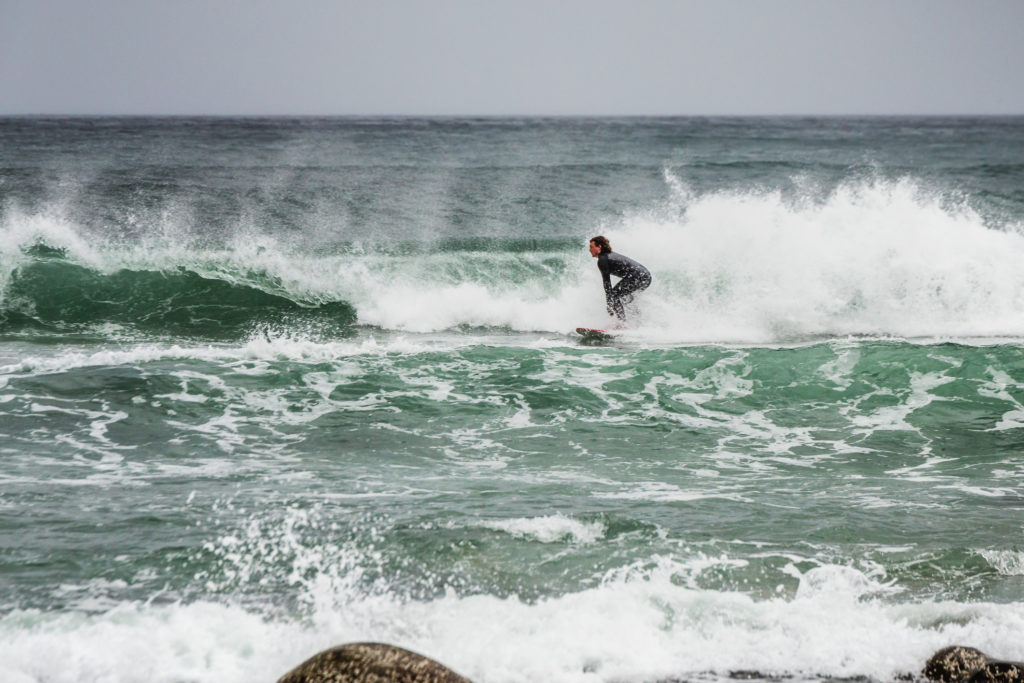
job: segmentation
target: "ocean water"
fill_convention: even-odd
[[[269,683],[319,649],[356,640],[384,641],[425,653],[479,683],[831,678],[890,681],[916,675],[936,648],[965,643],[1004,659],[1024,656],[1024,119],[139,119],[11,118],[0,120],[0,679],[12,683]],[[628,327],[606,344],[581,344],[574,327],[607,325],[600,279],[586,241],[597,233],[653,271],[653,285],[635,300]]]

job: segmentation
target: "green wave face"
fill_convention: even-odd
[[[65,261],[50,259],[33,261],[18,268],[10,278],[3,302],[3,326],[9,330],[27,326],[40,326],[57,330],[79,327],[84,324],[116,323],[148,332],[216,337],[238,337],[260,325],[275,324],[311,324],[323,326],[342,334],[356,321],[353,306],[343,301],[307,306],[281,295],[267,292],[251,284],[235,283],[203,276],[183,268],[168,272],[123,269],[107,274]]]

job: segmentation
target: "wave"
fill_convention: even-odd
[[[954,643],[965,643],[1008,659],[1024,659],[1017,626],[1024,615],[1021,603],[897,602],[880,598],[892,589],[878,577],[849,567],[826,565],[798,573],[800,588],[795,596],[758,599],[745,594],[679,585],[679,562],[657,557],[637,568],[605,577],[599,585],[535,601],[453,590],[431,599],[404,599],[385,588],[362,592],[343,568],[318,564],[327,558],[313,555],[292,574],[311,613],[299,618],[248,601],[111,601],[102,594],[126,590],[126,582],[93,582],[87,586],[62,586],[67,594],[81,594],[80,608],[62,612],[14,610],[0,618],[0,673],[5,681],[62,680],[103,680],[126,683],[158,679],[226,682],[272,681],[316,651],[345,642],[372,640],[389,642],[427,654],[476,681],[587,683],[689,679],[726,680],[744,671],[743,678],[763,680],[786,678],[895,680],[913,678],[934,651]],[[238,566],[242,581],[254,579],[251,567]],[[232,539],[232,551],[239,555],[238,540]],[[70,656],[53,658],[55,648]]]
[[[931,194],[913,180],[857,182],[841,186],[822,198],[796,200],[776,190],[736,190],[695,193],[681,180],[666,173],[672,199],[667,205],[592,226],[573,243],[543,251],[482,250],[478,252],[448,250],[378,267],[365,260],[367,286],[355,302],[361,321],[391,329],[435,331],[466,324],[500,326],[519,331],[565,332],[579,325],[602,327],[608,325],[599,274],[585,250],[587,237],[599,232],[609,237],[616,249],[649,266],[655,284],[638,298],[627,339],[663,342],[782,342],[853,336],[920,338],[1024,337],[1024,272],[1018,266],[1024,256],[1024,230],[1019,222],[994,223],[976,213],[958,197]]]
[[[618,250],[650,267],[655,283],[636,300],[627,341],[773,343],[853,336],[919,338],[1024,338],[1024,225],[1014,219],[997,220],[977,214],[962,197],[931,193],[913,180],[855,180],[821,195],[815,187],[802,196],[762,189],[695,191],[683,179],[665,171],[668,202],[581,228],[577,236],[486,235],[460,234],[395,240],[369,235],[361,242],[276,237],[241,229],[215,245],[175,233],[173,222],[130,244],[114,239],[91,239],[75,224],[48,216],[7,215],[7,238],[0,246],[2,309],[8,325],[76,323],[99,320],[173,331],[237,330],[263,321],[316,320],[410,332],[437,332],[481,327],[518,332],[567,333],[577,326],[603,327],[608,324],[599,274],[584,247],[591,234],[604,233]]]
[[[1019,335],[1024,333],[1024,274],[1015,265],[1024,254],[1024,237],[1019,224],[990,225],[955,197],[931,195],[910,179],[895,181],[874,181],[841,186],[820,202],[789,202],[777,191],[718,192],[690,199],[681,185],[683,204],[679,217],[637,216],[625,220],[618,241],[628,243],[632,252],[650,264],[663,287],[646,311],[645,322],[668,332],[682,327],[703,331],[711,337],[768,340],[821,336],[869,335],[909,337],[959,335]]]
[[[105,323],[127,325],[140,330],[174,334],[236,337],[260,326],[326,325],[335,332],[342,331],[355,321],[355,312],[348,302],[304,303],[270,291],[271,283],[261,286],[204,276],[183,267],[159,271],[122,269],[106,273],[66,261],[59,250],[41,246],[28,251],[31,259],[17,268],[8,278],[0,311],[0,329],[11,331],[28,328],[60,331]]]

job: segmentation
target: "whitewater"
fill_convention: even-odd
[[[422,652],[477,682],[846,679],[885,681],[919,677],[925,660],[940,647],[963,643],[1004,659],[1024,659],[1024,464],[1019,457],[1024,419],[1024,123],[1019,119],[96,119],[0,118],[0,678],[8,682],[273,681],[318,650],[351,641],[382,641]],[[600,276],[586,243],[596,233],[651,270],[654,284],[631,306],[629,326],[607,344],[582,344],[573,329],[608,325]]]

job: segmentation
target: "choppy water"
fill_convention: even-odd
[[[6,681],[271,681],[320,648],[353,640],[383,640],[431,655],[476,681],[651,681],[757,671],[763,676],[896,678],[917,671],[936,648],[960,642],[1008,659],[1024,654],[1024,119],[336,119],[15,119],[0,120],[0,678]],[[630,327],[607,345],[582,345],[572,329],[606,324],[600,277],[585,242],[597,232],[652,270],[655,284],[638,299]]]

